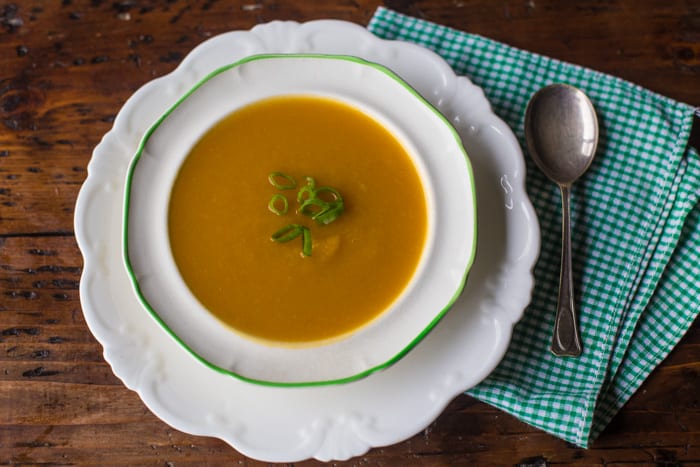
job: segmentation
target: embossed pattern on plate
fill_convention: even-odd
[[[190,433],[221,438],[248,456],[266,461],[293,462],[313,457],[322,460],[344,459],[362,454],[373,447],[396,443],[417,433],[434,420],[454,396],[479,383],[500,362],[510,339],[511,331],[529,301],[533,283],[532,268],[539,250],[539,227],[524,186],[525,169],[521,151],[511,130],[493,114],[481,90],[464,77],[458,77],[438,55],[412,44],[380,40],[360,26],[332,19],[305,23],[275,22],[216,36],[194,49],[173,72],[142,87],[122,107],[111,130],[96,148],[88,168],[88,176],[77,200],[75,220],[76,236],[85,260],[80,293],[85,318],[93,334],[104,345],[104,357],[126,386],[137,392],[149,409],[174,428]],[[472,162],[476,186],[479,233],[477,256],[464,292],[451,311],[420,345],[393,367],[356,382],[332,387],[280,388],[255,386],[211,371],[184,351],[154,322],[133,293],[122,260],[120,238],[123,216],[124,175],[145,130],[194,83],[216,68],[254,53],[343,53],[383,64],[404,78],[443,113],[457,127]]]

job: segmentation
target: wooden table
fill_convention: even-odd
[[[74,204],[93,148],[110,128],[120,106],[141,85],[172,70],[193,47],[213,35],[277,19],[302,21],[332,17],[366,25],[380,0],[340,0],[336,2],[273,0],[224,1],[68,0],[0,2],[0,464],[221,464],[259,465],[217,439],[186,435],[161,422],[116,378],[102,356],[102,348],[89,331],[82,313],[78,293],[82,261],[73,233]],[[700,329],[697,322],[670,357],[657,369],[589,450],[576,448],[469,397],[458,396],[428,429],[397,445],[374,449],[346,465],[549,464],[567,463],[612,464],[700,465]],[[671,97],[700,106],[700,3],[696,0],[595,1],[387,0],[382,5],[405,13],[473,32],[523,48],[614,74]]]

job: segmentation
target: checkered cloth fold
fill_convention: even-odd
[[[521,321],[516,325],[510,348],[495,372],[468,393],[513,415],[526,422],[580,446],[587,447],[688,330],[700,309],[700,156],[688,145],[695,109],[612,76],[507,46],[501,43],[379,8],[367,28],[379,37],[417,43],[439,53],[458,74],[465,75],[484,90],[496,114],[511,127],[525,149],[523,130],[524,111],[531,95],[542,86],[555,82],[569,83],[585,91],[594,103],[600,124],[600,143],[592,168],[572,189],[573,266],[578,288],[576,302],[580,315],[584,353],[580,358],[556,358],[549,351],[557,296],[560,262],[560,201],[558,189],[535,168],[526,152],[528,193],[538,214],[542,233],[542,250],[534,271],[535,283],[532,300]]]

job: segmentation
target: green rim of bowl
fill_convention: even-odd
[[[212,78],[226,71],[250,62],[267,59],[304,58],[343,60],[371,67],[387,75],[411,93],[420,102],[427,106],[451,131],[465,159],[472,192],[474,218],[476,219],[476,198],[472,166],[465,150],[460,136],[454,127],[437,108],[421,96],[417,91],[391,70],[381,65],[354,56],[327,54],[259,54],[246,57],[231,64],[218,68],[204,77],[179,99],[146,131],[128,168],[125,186],[122,239],[123,251],[123,260],[130,280],[139,300],[161,327],[182,347],[199,362],[218,373],[234,377],[245,382],[272,387],[308,387],[343,384],[362,379],[372,374],[390,367],[401,359],[423,340],[452,307],[464,289],[468,275],[476,255],[477,234],[476,221],[474,224],[473,241],[463,276],[457,289],[449,301],[422,331],[394,356],[388,360],[356,374],[340,378],[314,381],[296,381],[292,382],[263,380],[245,376],[212,363],[197,353],[174,332],[151,305],[143,294],[133,269],[129,255],[129,214],[132,180],[134,172],[147,142],[155,131],[171,113],[199,88]]]

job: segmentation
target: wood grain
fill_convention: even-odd
[[[379,4],[421,18],[476,33],[519,47],[616,75],[673,98],[700,106],[700,3],[692,0],[609,0],[561,1],[356,0],[294,2],[289,0],[209,1],[72,0],[0,2],[0,465],[56,465],[265,465],[247,458],[219,440],[182,433],[161,422],[112,373],[82,316],[78,288],[83,264],[73,233],[74,204],[93,150],[127,98],[143,84],[172,70],[192,48],[213,35],[277,19],[301,21],[331,17],[366,25]],[[700,331],[697,322],[667,360],[655,371],[589,450],[580,449],[539,431],[494,408],[466,396],[457,397],[427,430],[401,443],[371,450],[365,456],[335,465],[555,465],[700,465]],[[295,465],[316,465],[312,459]]]

